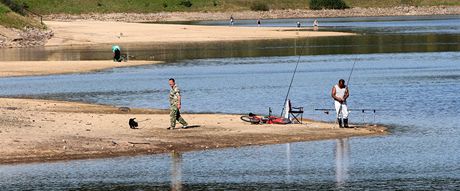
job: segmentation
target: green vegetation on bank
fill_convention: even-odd
[[[309,9],[311,1],[315,2],[322,1],[332,1],[330,0],[9,0],[17,4],[26,6],[31,10],[38,13],[43,14],[70,13],[68,14],[93,13],[110,13],[114,12],[139,13],[160,12],[164,11],[168,12],[181,11],[240,11],[247,10],[264,11],[278,9]],[[448,6],[455,5],[460,5],[460,0],[341,0],[349,7],[391,7],[408,5],[413,6],[433,6],[444,5]]]
[[[42,14],[65,13],[75,14],[84,13],[100,13],[123,12],[137,13],[160,12],[165,11],[169,12],[182,11],[238,11],[255,9],[292,9],[296,8],[303,9],[308,9],[308,0],[13,0],[19,4],[24,4],[29,7],[30,10]]]
[[[22,29],[27,26],[32,27],[38,28],[42,28],[44,27],[38,20],[20,15],[14,12],[8,7],[0,2],[0,25],[1,25],[8,28],[13,28]]]
[[[310,0],[310,4],[309,5],[310,9],[316,10],[327,9],[346,9],[350,7],[342,0]]]
[[[238,11],[248,10],[263,11],[277,9],[310,9],[310,0],[10,0],[22,5],[26,5],[31,10],[38,13],[43,14],[70,13],[68,14],[93,13],[103,13],[122,12],[137,13],[160,12],[164,11],[168,12],[181,11]],[[348,7],[391,7],[404,5],[417,6],[433,6],[444,5],[448,6],[455,5],[460,5],[460,0],[343,0]]]
[[[366,8],[371,7],[385,7],[406,6],[460,6],[460,0],[343,0],[351,7],[362,7]]]

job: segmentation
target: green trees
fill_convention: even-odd
[[[314,10],[329,9],[346,9],[350,7],[342,0],[310,0],[310,9]]]

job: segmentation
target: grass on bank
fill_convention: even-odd
[[[158,12],[167,11],[165,12],[184,11],[231,11],[254,10],[261,10],[259,11],[278,9],[309,9],[309,4],[310,0],[11,0],[21,5],[26,4],[30,10],[42,14],[46,14],[67,13],[71,14],[90,13],[100,13],[123,12],[139,13]],[[404,5],[417,6],[434,6],[443,5],[450,6],[455,5],[460,6],[460,0],[342,0],[350,7],[391,7]]]
[[[8,28],[13,28],[22,29],[27,26],[37,28],[43,28],[44,26],[39,21],[32,18],[22,16],[14,12],[9,8],[3,4],[0,3],[0,25],[1,25]]]
[[[13,0],[20,4],[24,4],[28,6],[30,10],[43,14],[68,13],[72,14],[89,13],[100,13],[123,12],[142,13],[157,12],[194,11],[232,11],[251,10],[251,7],[256,8],[262,5],[267,5],[269,9],[288,9],[292,8],[307,9],[309,0]]]
[[[362,7],[366,8],[371,7],[385,7],[406,6],[460,6],[460,0],[343,0],[351,7]]]

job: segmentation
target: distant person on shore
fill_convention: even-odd
[[[257,23],[258,27],[262,26],[261,25],[261,20],[259,19],[258,18]]]
[[[339,124],[339,127],[341,128],[343,127],[348,128],[348,114],[349,114],[346,101],[349,96],[349,91],[345,84],[345,80],[341,79],[339,81],[332,89],[331,95],[334,100],[335,107],[337,116],[337,120]]]
[[[234,24],[234,18],[231,14],[230,21],[230,25],[233,26]]]
[[[316,18],[313,23],[313,28],[315,31],[318,30],[319,24]]]
[[[117,45],[113,45],[112,47],[113,57],[113,61],[116,62],[121,62],[123,59],[121,55],[121,48]]]
[[[174,78],[170,78],[169,81],[169,86],[171,87],[169,95],[170,109],[170,127],[166,128],[169,130],[173,130],[174,129],[176,125],[176,121],[177,121],[183,125],[182,128],[187,128],[187,122],[182,118],[180,113],[181,105],[181,99],[180,90],[178,86],[176,85],[175,80]]]
[[[298,20],[297,24],[297,28],[300,28],[301,26],[301,24]]]

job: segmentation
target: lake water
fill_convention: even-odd
[[[335,116],[314,111],[315,108],[332,108],[330,90],[339,78],[347,79],[354,61],[356,65],[350,83],[349,108],[377,108],[375,122],[372,113],[351,112],[351,123],[380,123],[390,126],[391,134],[387,136],[355,138],[309,142],[157,155],[105,159],[9,165],[0,165],[0,190],[71,190],[78,189],[97,190],[208,189],[257,190],[291,189],[326,190],[460,190],[459,122],[458,118],[460,79],[460,18],[453,16],[444,17],[378,18],[356,18],[320,20],[324,30],[366,31],[364,37],[339,37],[310,40],[297,40],[254,42],[246,46],[243,42],[224,44],[215,43],[210,47],[200,44],[188,44],[177,48],[163,57],[168,63],[159,65],[130,68],[120,68],[96,73],[34,77],[0,78],[0,96],[42,98],[90,102],[133,107],[156,108],[167,108],[168,78],[175,77],[183,92],[185,112],[252,113],[267,114],[270,106],[276,112],[280,112],[295,65],[301,53],[299,65],[290,95],[293,104],[305,107],[307,117],[331,122]],[[63,58],[77,59],[77,55],[92,55],[83,48],[51,53],[50,49],[20,51],[7,59],[30,60],[47,60],[53,55]],[[161,49],[148,45],[143,45],[131,54],[147,57],[147,52]],[[42,58],[21,57],[26,51],[41,52]],[[288,25],[292,20],[273,20],[272,26]],[[103,58],[106,53],[99,49],[100,54],[96,53],[88,58]],[[393,30],[388,30],[394,25],[399,26]]]

